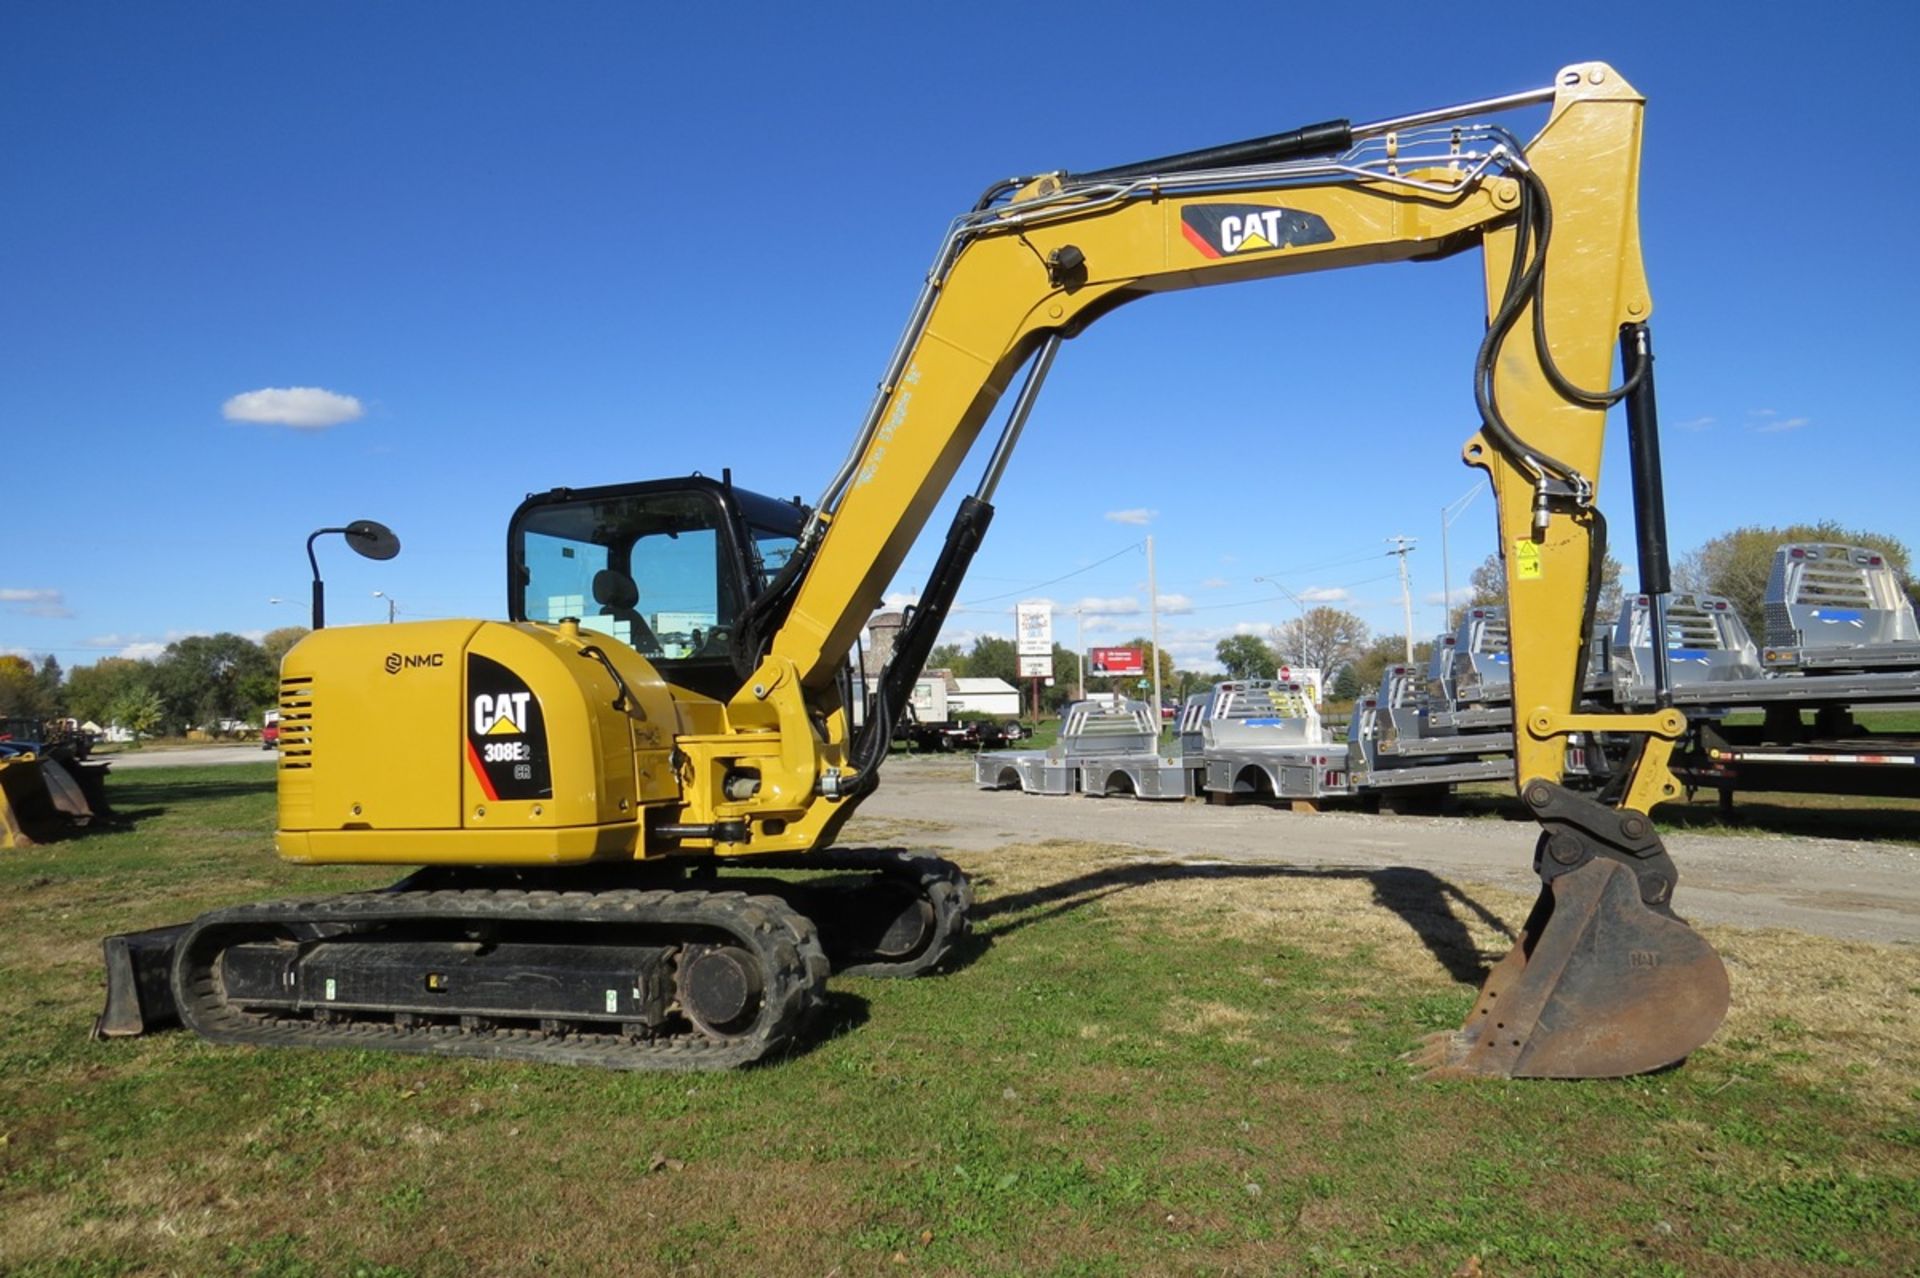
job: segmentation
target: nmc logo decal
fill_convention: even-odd
[[[1215,259],[1331,242],[1335,237],[1323,218],[1316,214],[1284,208],[1249,204],[1213,203],[1188,206],[1182,213],[1183,232],[1187,240],[1206,257]]]

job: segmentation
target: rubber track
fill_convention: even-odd
[[[674,890],[584,892],[470,889],[363,893],[316,900],[261,903],[228,908],[200,916],[179,944],[172,982],[184,1025],[212,1041],[244,1045],[336,1047],[643,1070],[714,1070],[736,1068],[788,1048],[797,1041],[822,1003],[829,964],[811,923],[778,899],[741,893]],[[240,941],[266,927],[407,921],[551,922],[657,927],[671,939],[718,929],[759,959],[764,984],[762,1012],[750,1030],[736,1037],[713,1041],[694,1031],[667,1038],[635,1041],[611,1034],[549,1033],[520,1028],[468,1029],[455,1025],[402,1026],[374,1019],[327,1023],[303,1018],[249,1013],[226,1004],[212,967],[224,943],[219,934],[234,929]]]
[[[970,881],[957,865],[943,858],[892,848],[828,848],[821,851],[787,856],[757,856],[740,861],[740,867],[834,872],[843,870],[879,874],[908,884],[933,906],[935,912],[934,935],[922,952],[904,961],[850,964],[833,970],[835,975],[910,979],[932,970],[969,934],[973,897]]]

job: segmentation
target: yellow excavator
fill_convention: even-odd
[[[1646,812],[1679,791],[1667,763],[1685,720],[1675,709],[1601,714],[1578,700],[1606,535],[1596,493],[1607,408],[1626,403],[1643,592],[1663,593],[1666,565],[1645,283],[1636,221],[1643,98],[1608,65],[1586,62],[1533,91],[1359,125],[1339,121],[1138,163],[999,181],[951,226],[851,450],[813,506],[746,492],[724,474],[532,495],[508,524],[508,618],[318,630],[288,653],[281,672],[277,851],[289,862],[419,867],[388,891],[218,909],[184,926],[108,939],[109,998],[100,1033],[135,1034],[173,1018],[217,1042],[356,1047],[637,1068],[723,1068],[751,1062],[802,1041],[830,974],[914,975],[935,968],[966,935],[970,886],[952,863],[891,849],[839,849],[835,836],[879,780],[894,724],[992,515],[991,499],[1059,346],[1117,307],[1162,292],[1483,250],[1487,314],[1472,379],[1480,423],[1462,457],[1492,477],[1508,583],[1519,795],[1543,827],[1535,860],[1543,888],[1516,946],[1494,969],[1464,1027],[1429,1044],[1424,1061],[1442,1075],[1621,1076],[1674,1064],[1713,1034],[1728,1004],[1719,956],[1672,911],[1676,872]],[[848,657],[931,512],[1015,381],[1019,382],[981,479],[960,505],[917,606],[855,716]],[[1627,764],[1596,797],[1562,787],[1566,736],[1594,732],[1631,743]],[[1525,143],[1497,121],[1544,104],[1547,122]]]

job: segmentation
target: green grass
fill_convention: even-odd
[[[1425,1033],[1457,1023],[1472,998],[1364,878],[1123,866],[1104,850],[1055,845],[970,860],[981,895],[981,953],[952,973],[915,982],[841,981],[822,1037],[791,1060],[731,1075],[633,1075],[358,1054],[220,1049],[177,1034],[109,1045],[85,1039],[98,1003],[97,937],[237,900],[385,882],[385,872],[281,868],[269,852],[270,771],[266,766],[142,771],[112,782],[133,826],[0,859],[0,989],[0,1272],[23,1275],[788,1274],[1448,1274],[1478,1256],[1486,1274],[1920,1274],[1920,1028],[1882,988],[1920,990],[1920,954],[1904,949],[1726,934],[1742,1012],[1681,1070],[1610,1083],[1423,1083],[1399,1059]]]

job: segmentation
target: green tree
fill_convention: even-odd
[[[35,676],[45,701],[49,707],[48,714],[57,716],[65,714],[65,697],[61,666],[53,654],[49,653],[43,659]]]
[[[48,692],[38,672],[30,661],[23,657],[9,654],[0,656],[0,717],[46,718],[52,715],[55,708],[54,699]]]
[[[1074,700],[1077,695],[1080,670],[1079,655],[1055,642],[1052,648],[1051,666],[1053,678],[1052,686],[1042,689],[1042,703],[1048,710],[1058,713]]]
[[[957,644],[943,643],[935,646],[930,652],[925,665],[926,670],[942,669],[951,671],[956,677],[966,677],[969,673],[967,666],[967,656]]]
[[[1018,660],[1014,640],[996,635],[982,635],[977,638],[966,659],[967,676],[979,678],[1000,678],[1011,685],[1018,686]]]
[[[272,687],[273,670],[262,647],[241,636],[225,632],[211,636],[194,636],[174,642],[156,662],[152,687],[164,704],[166,721],[173,727],[212,726],[223,720],[250,720],[262,708],[261,689]]]
[[[1218,676],[1204,672],[1185,669],[1176,669],[1173,687],[1164,690],[1179,704],[1183,704],[1190,695],[1204,691],[1218,680]]]
[[[65,686],[68,713],[81,720],[107,723],[112,721],[111,707],[128,693],[150,689],[152,676],[152,663],[117,657],[104,657],[90,665],[76,667],[67,673]]]
[[[1261,636],[1250,634],[1237,634],[1220,640],[1216,646],[1216,657],[1230,679],[1272,679],[1277,671],[1278,661],[1272,646]]]
[[[144,736],[151,735],[160,728],[165,716],[165,706],[159,694],[150,688],[134,685],[127,688],[105,711],[104,718],[109,723],[116,724],[131,733],[136,743]]]
[[[1338,701],[1352,701],[1364,695],[1368,690],[1362,684],[1356,672],[1355,663],[1351,662],[1341,668],[1331,684],[1330,699]]]
[[[1684,591],[1722,595],[1730,601],[1756,639],[1764,639],[1764,596],[1775,553],[1780,545],[1791,542],[1837,543],[1869,548],[1882,554],[1894,568],[1904,588],[1911,590],[1909,550],[1903,542],[1887,534],[1848,529],[1833,520],[1779,527],[1746,526],[1721,534],[1685,556],[1675,568],[1676,587]]]
[[[1370,696],[1377,693],[1383,674],[1388,665],[1405,664],[1405,637],[1401,635],[1383,635],[1375,638],[1351,664],[1348,669],[1358,696]],[[1431,657],[1432,643],[1425,641],[1414,644],[1414,664],[1424,667]]]

